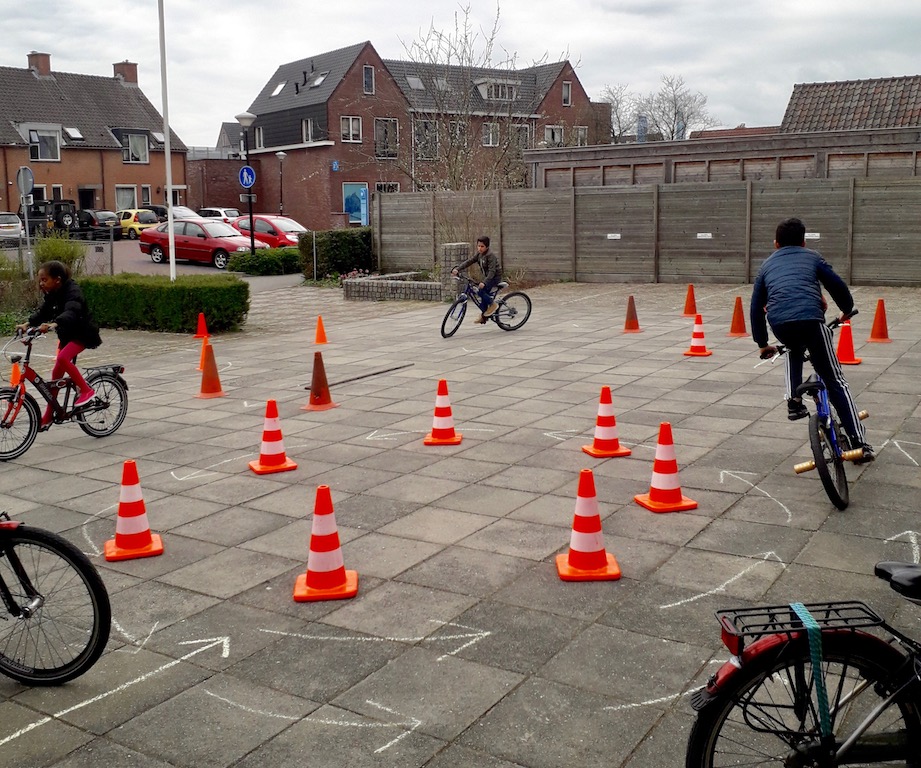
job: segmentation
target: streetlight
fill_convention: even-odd
[[[279,151],[274,154],[279,159],[279,215],[284,215],[283,204],[283,162],[287,155],[284,151]]]
[[[249,166],[249,151],[248,130],[253,124],[256,119],[256,115],[245,111],[235,116],[235,118],[241,126],[243,130],[245,162]],[[253,208],[253,195],[250,188],[247,193],[250,240],[250,255],[255,258],[255,244],[254,231]]]

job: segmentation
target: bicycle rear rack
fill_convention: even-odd
[[[789,605],[780,605],[716,611],[716,615],[725,633],[737,637],[758,637],[766,635],[799,632],[806,630],[803,623]],[[885,625],[883,618],[865,604],[858,601],[839,601],[837,602],[809,603],[804,605],[823,630],[853,629]]]

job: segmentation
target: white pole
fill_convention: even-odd
[[[163,125],[165,144],[165,170],[166,176],[168,240],[170,271],[170,280],[175,282],[176,276],[175,243],[174,223],[172,207],[172,199],[171,138],[169,124],[168,93],[166,59],[164,13],[164,0],[158,0],[159,22],[159,36]]]

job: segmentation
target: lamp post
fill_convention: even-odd
[[[279,159],[279,215],[284,215],[283,196],[283,162],[287,155],[284,151],[279,151],[274,154]]]
[[[245,162],[249,166],[249,149],[248,130],[253,124],[256,119],[256,115],[245,111],[235,116],[235,118],[241,126],[243,130]],[[253,217],[253,196],[251,190],[247,190],[248,211],[250,240],[250,253],[254,258],[255,254],[254,222]]]

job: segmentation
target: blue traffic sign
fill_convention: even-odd
[[[248,189],[254,185],[256,180],[256,174],[254,169],[250,166],[246,165],[239,170],[239,180],[242,187]]]

